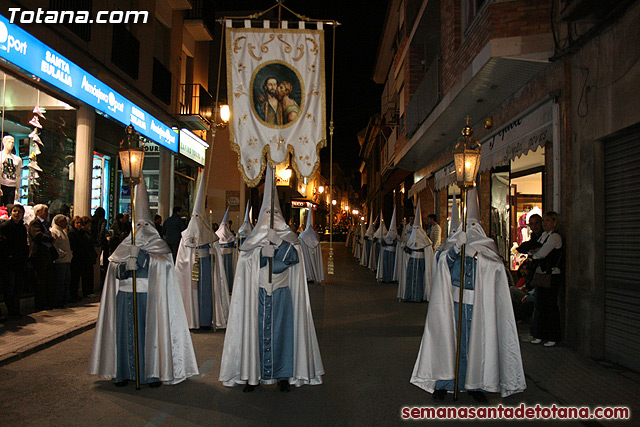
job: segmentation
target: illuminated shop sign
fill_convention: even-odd
[[[207,143],[187,129],[181,129],[179,133],[179,152],[185,156],[204,166],[206,161],[206,150],[209,146]]]
[[[41,42],[19,27],[10,23],[5,17],[0,15],[0,57],[34,75],[77,99],[84,102],[125,125],[131,124],[141,134],[174,152],[178,152],[178,134],[160,121],[146,112],[81,68]]]

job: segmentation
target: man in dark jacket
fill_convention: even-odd
[[[518,247],[516,249],[519,253],[523,253],[525,254],[541,246],[541,243],[538,241],[544,231],[542,225],[542,218],[539,214],[534,214],[529,217],[528,224],[531,231],[530,239],[528,241],[524,242]]]
[[[55,239],[50,233],[47,221],[48,217],[48,206],[41,204],[34,206],[35,219],[29,225],[28,232],[30,243],[29,257],[35,272],[36,278],[36,283],[34,291],[34,299],[36,311],[52,308],[54,299],[54,288],[53,284],[54,270],[51,247]]]
[[[174,207],[172,216],[165,220],[163,227],[163,237],[166,242],[172,251],[174,262],[176,258],[178,248],[181,238],[181,234],[187,227],[186,223],[181,217],[181,207]]]
[[[8,310],[8,315],[12,317],[20,317],[20,296],[22,292],[24,276],[28,259],[29,250],[27,240],[27,231],[23,222],[24,212],[24,206],[17,204],[10,209],[10,220],[6,221],[0,225],[0,247],[2,248],[0,256],[0,275],[3,288],[4,300]],[[0,310],[0,319],[3,317]]]

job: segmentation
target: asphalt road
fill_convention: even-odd
[[[373,273],[355,262],[342,243],[335,243],[336,273],[322,285],[309,284],[313,313],[326,374],[323,385],[297,388],[288,393],[280,393],[275,386],[260,386],[252,393],[243,393],[241,387],[227,388],[217,381],[225,332],[193,332],[192,337],[202,374],[175,386],[163,386],[157,389],[143,387],[137,392],[132,384],[122,389],[86,373],[94,330],[89,331],[0,368],[0,425],[126,425],[130,426],[189,425],[241,426],[276,425],[405,425],[400,416],[403,406],[453,406],[451,399],[437,405],[429,394],[410,384],[409,380],[419,347],[428,304],[400,304],[395,297],[398,285],[377,283]],[[522,402],[547,404],[558,403],[553,396],[530,382],[528,389],[522,394],[503,399],[498,396],[489,396],[490,404],[518,405]],[[476,405],[464,392],[455,406]],[[563,426],[576,424],[561,422]]]

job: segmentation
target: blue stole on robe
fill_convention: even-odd
[[[196,251],[196,255],[199,259],[198,290],[199,324],[201,326],[207,327],[213,325],[213,284],[212,280],[213,272],[212,255],[209,253],[210,245],[206,244],[198,247]]]
[[[258,298],[258,331],[260,358],[261,380],[279,380],[293,378],[294,354],[294,344],[293,333],[294,323],[292,295],[289,285],[276,288],[271,294],[264,288],[260,286]],[[275,275],[283,273],[290,267],[299,263],[298,254],[293,245],[283,242],[275,251],[273,259],[273,267],[274,283],[276,283]],[[261,256],[260,261],[260,268],[268,268],[268,258]]]
[[[395,265],[396,251],[395,253],[396,244],[397,240],[395,238],[391,244],[387,244],[383,239],[381,242],[383,250],[383,264],[382,262],[383,273],[382,282],[394,282]],[[387,250],[387,248],[393,248],[393,250]]]
[[[459,383],[458,381],[459,390],[465,390],[465,384],[468,358],[467,358],[473,309],[473,304],[462,304],[463,308],[462,319],[462,328],[460,349],[460,360]],[[460,254],[455,252],[455,247],[451,247],[446,254],[453,288],[452,292],[459,296],[461,258]],[[465,258],[465,266],[464,289],[474,290],[476,273],[477,259],[467,256]],[[436,382],[435,389],[437,390],[441,389],[453,391],[454,387],[454,379],[449,380],[440,380]],[[454,313],[456,328],[458,317],[459,303],[454,301]]]
[[[234,266],[233,262],[234,256],[233,251],[230,251],[230,253],[223,253],[226,251],[221,251],[223,252],[222,257],[223,265],[225,272],[227,280],[230,294],[232,292],[234,276]],[[220,244],[221,250],[231,248],[235,248],[235,241],[233,242],[224,244]]]
[[[424,299],[424,288],[425,262],[424,253],[423,249],[415,250],[405,246],[404,251],[409,255],[406,272],[406,282],[404,302],[422,302]],[[421,255],[418,257],[415,255]]]
[[[133,307],[133,292],[119,291],[116,298],[116,333],[117,371],[113,382],[121,382],[125,380],[135,380],[135,361]],[[147,296],[147,292],[137,292],[138,342],[140,362],[141,385],[158,381],[158,378],[148,378],[144,377],[145,367],[145,356],[144,351],[145,343]],[[141,248],[136,261],[138,268],[136,272],[136,278],[148,278],[149,254]],[[116,279],[124,280],[132,277],[132,271],[126,269],[126,262],[121,262],[118,266],[116,272]]]

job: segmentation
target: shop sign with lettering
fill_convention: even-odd
[[[125,125],[131,124],[141,134],[174,152],[178,152],[178,135],[169,127],[75,64],[18,26],[9,23],[8,19],[0,15],[0,57],[77,99],[84,102]]]

